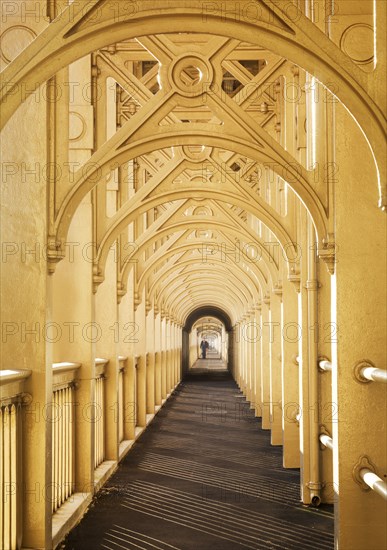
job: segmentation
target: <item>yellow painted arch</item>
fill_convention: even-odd
[[[195,0],[185,0],[183,10],[180,0],[165,0],[162,4],[157,0],[143,0],[134,4],[140,8],[116,17],[105,0],[100,0],[97,4],[93,1],[68,6],[3,72],[1,96],[3,125],[21,103],[26,90],[35,89],[64,67],[85,55],[110,44],[112,35],[116,42],[132,38],[170,32],[190,32],[194,29],[206,30],[210,34],[226,36],[264,47],[292,61],[315,76],[340,99],[357,121],[370,145],[378,169],[380,206],[386,205],[386,164],[384,144],[386,121],[378,102],[383,103],[382,91],[378,90],[371,95],[368,91],[370,78],[323,33],[299,11],[292,17],[285,9],[289,2],[272,3],[267,0],[261,0],[260,4],[266,13],[265,17],[255,19],[234,16],[229,5],[224,13],[212,12],[206,13],[207,28],[203,24],[203,6],[199,7]],[[96,21],[87,22],[87,13],[101,9]],[[250,0],[240,0],[239,5],[243,11]]]

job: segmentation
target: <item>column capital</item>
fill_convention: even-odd
[[[277,295],[278,296],[282,299],[283,292],[282,281],[278,280],[274,285],[272,289],[273,294]]]
[[[262,302],[266,305],[270,307],[270,295],[269,293],[265,293],[265,295],[263,297]]]

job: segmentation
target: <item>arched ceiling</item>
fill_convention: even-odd
[[[259,36],[260,45],[282,57],[290,60],[314,75],[340,99],[359,123],[373,151],[378,170],[381,200],[385,200],[386,166],[384,143],[386,122],[381,105],[385,105],[385,97],[378,87],[371,89],[371,79],[297,8],[286,2],[274,3],[268,0],[260,0],[255,16],[251,17],[251,1],[241,0],[236,8],[233,2],[224,1],[225,9],[206,9],[193,0],[186,1],[182,7],[180,0],[167,0],[161,5],[158,0],[145,0],[126,3],[122,13],[114,14],[108,0],[91,1],[83,3],[74,3],[59,13],[54,21],[5,69],[2,80],[1,97],[3,104],[3,125],[26,96],[26,91],[35,89],[59,70],[82,56],[109,45],[114,34],[116,42],[141,36],[148,37],[158,33],[191,32],[193,28],[203,29],[210,34],[217,32],[235,40],[246,41],[256,45]],[[155,45],[156,55],[165,67],[177,53]],[[211,43],[209,57],[217,59],[218,45]],[[211,69],[207,76],[214,76]],[[208,69],[205,63],[201,68]],[[193,55],[199,57],[194,49]]]
[[[227,331],[232,331],[232,325],[231,320],[229,316],[226,312],[219,308],[211,306],[204,306],[196,309],[190,312],[185,321],[184,329],[186,332],[190,332],[194,324],[200,319],[206,317],[214,317],[220,320],[224,325]]]
[[[385,169],[385,159],[379,147],[384,121],[366,76],[323,32],[316,41],[316,27],[300,12],[295,20],[283,2],[259,1],[260,18],[232,18],[232,4],[223,16],[214,10],[198,11],[197,2],[170,0],[161,3],[149,0],[127,4],[133,8],[113,19],[106,0],[70,5],[3,72],[4,123],[23,100],[21,86],[33,88],[85,54],[92,53],[93,115],[94,151],[85,163],[70,163],[50,184],[50,216],[48,258],[52,266],[64,257],[64,246],[74,215],[82,201],[92,191],[94,210],[94,234],[93,279],[95,292],[104,280],[105,268],[114,247],[116,254],[119,299],[125,294],[129,275],[134,285],[135,307],[143,297],[187,327],[198,312],[214,310],[228,329],[272,289],[280,289],[283,275],[297,283],[301,263],[298,248],[299,227],[297,216],[306,210],[315,228],[319,251],[330,253],[332,234],[331,177],[321,173],[321,167],[296,150],[304,148],[304,144],[289,145],[285,102],[286,84],[289,80],[305,94],[306,69],[342,100],[362,128],[377,161],[379,176]],[[307,114],[298,109],[296,135],[305,132]],[[240,0],[239,10],[251,10],[251,2]]]

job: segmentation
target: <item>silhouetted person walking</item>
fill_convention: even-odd
[[[204,340],[202,340],[200,344],[200,348],[202,353],[202,359],[205,359],[206,357],[206,353],[208,345],[208,343]]]

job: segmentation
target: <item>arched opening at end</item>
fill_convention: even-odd
[[[189,335],[190,350],[189,351],[189,368],[191,372],[209,372],[214,371],[227,370],[228,358],[228,335],[224,323],[215,317],[207,316],[199,319],[195,322]]]
[[[204,306],[196,309],[189,314],[185,322],[183,330],[187,332],[190,332],[194,323],[202,317],[211,316],[215,317],[224,323],[226,331],[231,332],[233,325],[230,316],[224,311],[218,307],[209,305],[210,306]]]
[[[231,358],[230,349],[232,325],[230,317],[223,311],[216,307],[209,306],[200,308],[190,314],[183,329],[183,376],[194,375],[229,375],[231,368]]]

